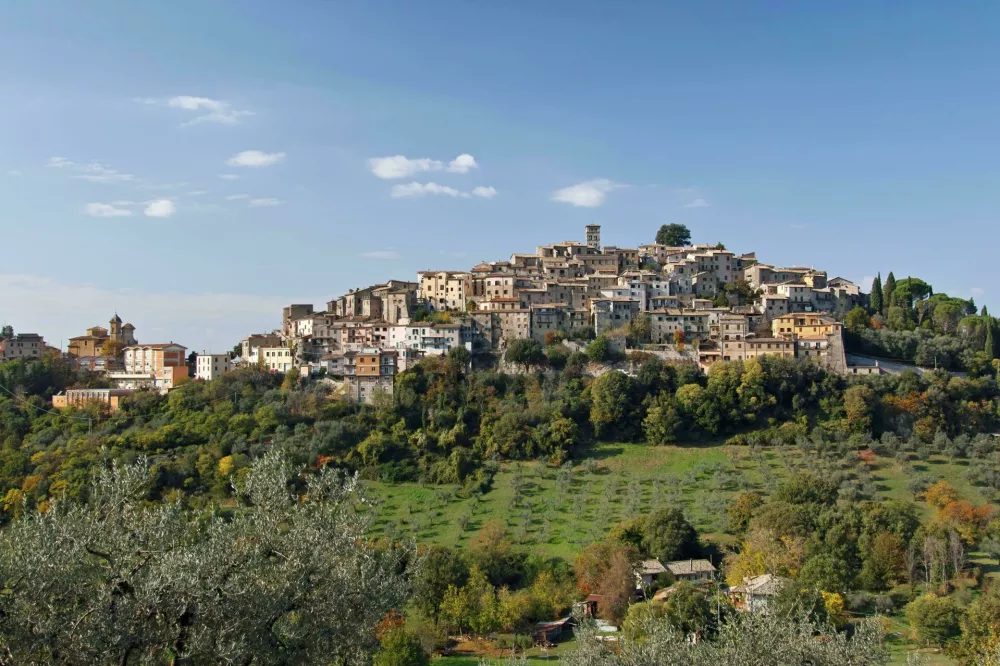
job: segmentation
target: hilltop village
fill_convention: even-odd
[[[543,345],[562,340],[571,350],[581,350],[595,338],[606,342],[608,359],[636,349],[670,361],[692,363],[705,370],[719,360],[744,360],[764,355],[811,359],[840,374],[878,374],[878,365],[849,365],[844,350],[841,320],[854,306],[867,307],[867,297],[854,282],[811,267],[780,267],[759,261],[754,252],[737,254],[721,245],[691,245],[689,231],[681,225],[664,225],[656,243],[625,248],[601,244],[601,226],[587,224],[583,241],[572,240],[538,246],[533,253],[514,253],[509,259],[480,263],[465,271],[433,270],[420,271],[413,281],[394,279],[349,291],[321,305],[294,303],[282,309],[280,329],[248,335],[231,351],[192,353],[180,343],[138,343],[135,326],[114,316],[107,327],[95,326],[69,341],[67,354],[79,367],[105,376],[111,388],[75,389],[53,398],[57,407],[97,399],[115,407],[120,398],[140,388],[166,391],[191,378],[209,380],[242,366],[255,365],[274,372],[321,376],[341,383],[345,398],[368,403],[376,390],[392,393],[394,378],[424,356],[443,355],[460,346],[466,349],[473,364],[492,360],[511,361],[510,349],[528,339]],[[4,360],[41,355],[47,349],[41,335],[14,334],[0,342],[0,355]]]

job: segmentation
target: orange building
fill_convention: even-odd
[[[82,406],[89,403],[99,403],[105,405],[111,413],[117,410],[122,399],[134,393],[133,389],[122,389],[71,389],[53,396],[52,403],[54,408],[64,408],[70,406]]]

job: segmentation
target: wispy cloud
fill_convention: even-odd
[[[18,169],[14,169],[7,172],[7,175],[12,176],[21,176],[22,172]]]
[[[275,198],[254,198],[249,201],[249,205],[253,207],[265,207],[282,205],[285,202]]]
[[[446,164],[439,160],[428,158],[408,158],[404,155],[370,158],[368,162],[369,169],[377,178],[389,180],[410,177],[418,173],[440,171],[445,170],[452,173],[465,174],[479,166],[472,154],[462,153]]]
[[[359,255],[364,258],[383,260],[393,260],[399,258],[399,253],[393,248],[388,248],[388,249],[365,252]]]
[[[115,204],[120,204],[123,202],[113,202],[113,204],[97,203],[90,203],[85,206],[85,213],[93,217],[119,217],[132,216],[133,212],[124,208],[117,207]]]
[[[186,196],[190,196],[195,197],[202,196],[209,193],[208,192],[207,190],[196,190],[194,191],[190,191],[186,193]]]
[[[240,178],[241,177],[235,174],[220,174],[217,176],[221,179],[228,180],[236,180]]]
[[[808,228],[808,225],[799,223],[792,223],[794,224],[790,224],[790,228],[794,230],[804,230]]]
[[[146,183],[138,185],[136,189],[152,191],[164,191],[179,190],[188,187],[192,184],[183,180],[183,182],[167,183]]]
[[[255,115],[252,111],[235,108],[232,104],[226,101],[204,97],[181,95],[168,98],[139,98],[134,101],[149,105],[162,106],[197,113],[195,117],[181,124],[182,127],[190,126],[203,123],[214,123],[230,125],[240,124],[240,118]]]
[[[974,287],[970,289],[970,293],[974,296],[982,296],[985,294],[985,290],[982,288],[978,287]]]
[[[390,192],[391,198],[415,198],[430,195],[443,195],[455,198],[471,199],[472,197],[490,199],[497,195],[497,191],[494,187],[482,186],[476,187],[470,192],[458,190],[449,186],[442,185],[434,182],[422,183],[414,181],[406,184],[398,184],[393,186]]]
[[[134,182],[139,181],[134,175],[121,172],[106,165],[98,162],[78,163],[63,157],[51,157],[45,165],[50,168],[65,169],[74,172],[73,178],[99,183]]]
[[[158,199],[149,203],[144,211],[145,215],[151,217],[166,218],[172,216],[176,210],[175,204],[170,199]]]
[[[551,201],[566,203],[578,207],[594,208],[602,205],[605,201],[609,192],[629,186],[617,183],[608,179],[602,178],[582,182],[571,186],[559,189],[553,192],[550,197]]]
[[[232,201],[251,198],[249,194],[235,194],[233,195],[229,195],[224,198],[227,200]]]
[[[683,205],[684,208],[702,208],[707,207],[710,205],[705,199],[701,198],[697,198],[692,201],[688,203]]]
[[[237,154],[227,160],[226,164],[230,166],[247,167],[264,167],[273,165],[282,162],[287,154],[283,152],[267,153],[257,150],[247,150]]]

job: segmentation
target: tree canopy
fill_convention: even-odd
[[[674,223],[662,225],[657,232],[655,239],[656,244],[666,245],[676,247],[681,247],[689,245],[691,240],[691,233],[687,226],[681,224]]]

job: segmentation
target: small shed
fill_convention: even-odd
[[[567,617],[553,621],[536,623],[533,629],[533,638],[535,642],[543,645],[554,643],[560,640],[564,637],[564,633],[568,631],[570,626],[571,617]]]

